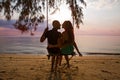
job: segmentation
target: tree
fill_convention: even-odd
[[[60,6],[62,1],[66,1],[66,5],[68,4],[70,8],[71,12],[71,17],[72,17],[75,24],[77,24],[78,29],[79,28],[79,24],[83,23],[82,18],[83,20],[83,14],[81,5],[80,5],[76,3],[80,2],[84,5],[86,6],[86,4],[84,0],[4,0],[0,1],[0,12],[3,13],[7,20],[10,20],[11,19],[11,15],[12,17],[15,13],[19,13],[19,17],[15,24],[14,23],[15,28],[21,30],[23,32],[31,30],[29,31],[31,31],[31,35],[32,35],[32,31],[31,28],[32,29],[36,30],[37,28],[36,27],[38,24],[39,23],[43,22],[45,18],[45,15],[43,15],[43,11],[47,8],[46,5],[48,5],[50,11],[50,9],[52,9],[56,10]]]

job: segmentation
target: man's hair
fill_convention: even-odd
[[[52,24],[54,28],[60,28],[60,22],[58,20],[54,20]]]

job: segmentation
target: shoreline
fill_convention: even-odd
[[[120,53],[109,53],[97,52],[82,52],[80,53],[84,56],[120,56]],[[3,54],[11,54],[9,55],[14,54],[20,54],[23,55],[21,54],[32,55],[48,55],[46,54],[45,54],[41,53],[43,54],[35,53],[0,53],[0,55]],[[75,51],[76,55],[79,55],[76,53]]]
[[[90,55],[120,55],[120,53],[104,53],[100,52],[102,53],[98,52],[88,52],[85,54]]]

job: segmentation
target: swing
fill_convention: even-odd
[[[70,46],[66,46],[66,47],[61,49],[61,53],[63,53],[60,55],[71,55],[71,57],[70,56],[69,60],[73,59],[71,58],[76,55],[75,51],[74,53],[74,49],[73,45],[68,45]],[[49,50],[47,48],[49,54],[47,56],[49,61],[51,55],[53,59],[53,57],[57,58],[55,60],[55,64],[53,65],[52,63],[52,66],[55,66],[56,68],[57,62],[58,60],[59,62],[59,55],[56,55],[52,54],[52,56],[50,52],[52,51],[49,52]],[[46,13],[47,13],[46,15],[47,19],[47,28],[48,28],[48,6],[47,4],[47,9]],[[48,5],[48,0],[47,3]]]

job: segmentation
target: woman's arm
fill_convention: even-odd
[[[75,41],[74,42],[73,44],[77,51],[79,55],[79,56],[83,56],[82,55],[79,50]]]

